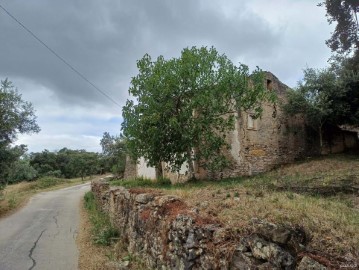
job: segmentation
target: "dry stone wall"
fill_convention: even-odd
[[[122,187],[110,188],[108,182],[101,180],[92,182],[92,191],[102,210],[110,216],[111,221],[120,232],[121,241],[127,244],[129,252],[140,256],[145,262],[149,269],[234,269],[327,269],[327,267],[316,260],[314,255],[305,251],[306,237],[304,231],[277,225],[258,220],[253,220],[254,232],[244,236],[238,234],[234,228],[226,228],[217,220],[207,216],[203,216],[195,209],[191,209],[180,198],[161,194],[159,191],[144,189],[126,189]]]

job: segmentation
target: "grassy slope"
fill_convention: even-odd
[[[227,179],[220,181],[201,181],[172,186],[165,181],[159,182],[153,182],[143,179],[135,181],[117,181],[111,184],[116,185],[122,185],[128,187],[146,187],[162,189],[164,193],[176,195],[183,198],[190,206],[197,207],[202,213],[219,218],[223,223],[233,228],[238,228],[239,232],[247,233],[251,231],[251,218],[265,219],[274,223],[280,223],[304,227],[310,234],[312,238],[309,247],[322,252],[342,256],[350,253],[359,256],[359,200],[358,196],[359,180],[359,156],[334,155],[325,158],[311,159],[291,165],[283,166],[271,172],[253,177],[243,177]]]

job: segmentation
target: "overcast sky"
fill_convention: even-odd
[[[293,87],[302,76],[302,71],[306,66],[322,68],[326,66],[331,51],[324,45],[333,28],[326,21],[324,9],[316,6],[316,0],[160,0],[64,0],[60,1],[38,0],[0,0],[0,4],[50,47],[122,106],[128,97],[128,90],[131,78],[137,74],[136,61],[148,52],[153,58],[163,54],[166,58],[179,56],[180,52],[184,47],[199,46],[214,46],[220,53],[224,53],[235,63],[241,62],[253,69],[257,66],[273,73],[288,86]],[[24,99],[33,103],[41,130],[40,134],[19,136],[17,143],[28,144],[29,151],[58,150],[64,147],[94,151],[100,151],[99,141],[105,131],[115,134],[120,134],[121,116],[121,108],[107,99],[61,62],[0,9],[0,79],[9,78],[22,94]]]

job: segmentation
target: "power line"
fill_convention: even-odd
[[[88,79],[79,71],[75,68],[67,61],[57,53],[50,47],[38,37],[28,28],[22,23],[6,9],[0,4],[0,8],[10,17],[17,23],[25,30],[34,38],[53,54],[56,57],[61,61],[80,77],[88,83],[96,90],[107,98],[112,102],[121,108],[122,108],[120,104],[116,102],[113,98],[99,88]]]

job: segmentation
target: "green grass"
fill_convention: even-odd
[[[114,186],[122,186],[128,188],[144,187],[151,188],[172,188],[172,186],[170,180],[166,178],[160,178],[156,180],[153,180],[142,177],[138,177],[134,179],[124,180],[119,180],[111,181],[110,184]]]
[[[106,246],[110,245],[117,239],[119,235],[117,230],[112,225],[109,218],[105,213],[101,212],[96,203],[94,196],[92,192],[87,192],[84,197],[84,204],[89,214],[89,218],[92,225],[92,230],[93,240],[95,244],[97,244]]]

